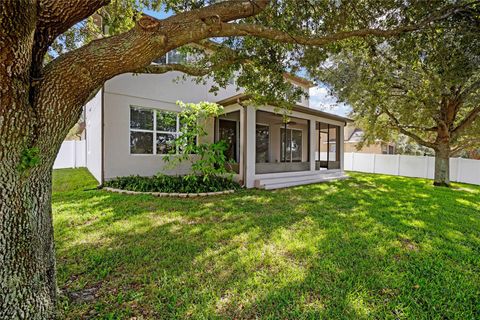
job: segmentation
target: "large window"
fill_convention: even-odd
[[[169,154],[173,147],[173,142],[178,135],[180,123],[178,113],[170,111],[160,110],[131,106],[130,109],[130,154]]]
[[[281,159],[282,162],[302,162],[302,130],[296,129],[289,129],[281,128],[281,152],[282,150]]]

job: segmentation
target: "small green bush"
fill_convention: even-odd
[[[240,188],[240,185],[231,179],[217,176],[213,177],[195,176],[197,175],[176,176],[159,175],[151,177],[132,176],[124,177],[119,177],[105,182],[104,186],[118,189],[134,191],[147,192],[183,193],[193,193],[214,192],[228,190],[235,190]]]

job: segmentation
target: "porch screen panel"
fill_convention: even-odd
[[[302,160],[302,131],[300,130],[291,130],[291,158],[292,162],[301,162]]]
[[[328,169],[339,169],[340,167],[340,155],[339,138],[340,128],[337,126],[333,125],[329,125],[328,128],[328,135],[329,139],[328,148]]]
[[[227,145],[227,149],[225,152],[226,157],[230,160],[237,161],[237,122],[223,119],[219,119],[219,140],[224,141]]]
[[[265,125],[257,124],[256,127],[256,163],[268,163],[269,161],[269,127]]]

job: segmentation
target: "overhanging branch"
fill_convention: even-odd
[[[460,135],[462,131],[474,122],[480,114],[480,105],[478,105],[478,106],[472,109],[467,115],[452,131],[452,138],[455,139]]]
[[[256,24],[238,23],[222,23],[220,29],[216,32],[216,36],[253,36],[284,43],[289,43],[302,45],[321,46],[334,42],[354,37],[364,38],[369,36],[386,37],[396,36],[403,33],[418,30],[427,27],[433,22],[441,20],[446,18],[457,12],[464,10],[466,5],[461,6],[455,6],[446,8],[424,19],[418,23],[413,25],[402,26],[392,29],[385,29],[365,28],[356,30],[339,32],[323,36],[317,36],[295,35],[276,29]]]
[[[421,137],[414,133],[406,129],[395,116],[394,114],[390,112],[387,108],[382,108],[382,111],[390,118],[392,123],[399,131],[401,133],[412,138],[413,139],[419,144],[433,149],[436,150],[436,145],[421,138]]]
[[[32,60],[32,76],[37,76],[42,66],[44,57],[48,49],[57,37],[74,25],[90,16],[100,8],[110,3],[110,0],[40,0],[38,18],[34,38],[34,44]]]

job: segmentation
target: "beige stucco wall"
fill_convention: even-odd
[[[374,144],[368,145],[363,146],[360,150],[357,150],[357,147],[358,143],[346,142],[345,141],[344,146],[345,152],[349,153],[350,152],[360,153],[379,154],[383,154],[383,150],[382,147],[383,143],[382,142],[378,142]],[[395,147],[395,145],[393,144],[385,144],[386,149],[387,147],[387,153],[388,151],[388,147],[391,146]],[[395,153],[395,149],[394,147],[394,151]]]
[[[345,142],[344,147],[345,152],[367,153],[378,154],[382,154],[382,152],[381,143],[372,144],[368,146],[364,146],[362,149],[358,150],[356,148],[358,144],[357,143],[353,143]]]
[[[93,99],[88,102],[85,106],[85,113],[86,125],[85,129],[86,145],[86,165],[88,169],[98,182],[102,183],[102,130],[101,132],[102,124],[102,90],[100,90]]]
[[[187,174],[191,166],[186,162],[175,168],[169,167],[163,159],[165,155],[140,155],[130,154],[130,136],[129,121],[130,105],[178,112],[182,110],[175,104],[179,100],[185,102],[218,101],[230,96],[237,94],[236,87],[230,86],[215,95],[209,92],[211,82],[206,85],[197,84],[190,80],[175,82],[181,74],[174,72],[163,75],[153,75],[145,74],[141,75],[123,74],[110,80],[105,84],[104,105],[104,175],[106,180],[118,176],[134,175],[149,176],[160,172],[166,174]],[[202,141],[213,141],[213,134],[214,122],[212,118],[205,122],[209,136],[202,138]]]

